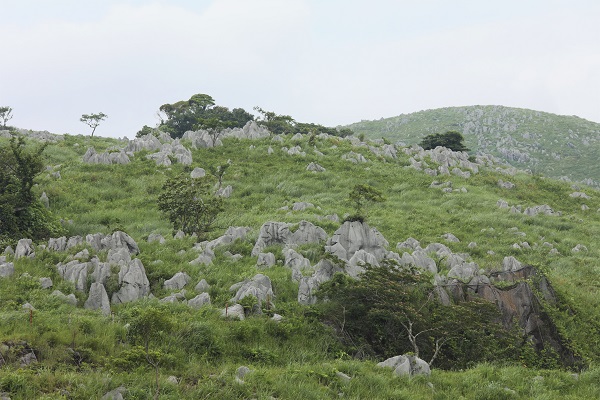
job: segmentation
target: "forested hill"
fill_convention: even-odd
[[[364,120],[347,126],[358,134],[363,134],[369,138],[384,138],[409,144],[418,144],[424,135],[452,130],[461,132],[464,136],[468,147],[474,152],[491,154],[501,158],[520,169],[529,169],[534,173],[559,178],[565,177],[576,182],[583,182],[595,186],[600,185],[600,166],[597,162],[600,152],[600,124],[574,116],[564,116],[533,110],[490,105],[486,106],[478,106],[451,107],[421,111],[373,121]]]

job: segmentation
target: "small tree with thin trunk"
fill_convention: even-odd
[[[97,127],[101,122],[102,121],[108,117],[107,115],[101,112],[100,113],[94,114],[83,114],[79,120],[92,128],[92,130],[91,136],[92,138]]]
[[[6,127],[8,120],[12,119],[12,108],[8,106],[4,106],[6,107],[0,107],[0,119],[1,119],[3,123],[2,127]]]

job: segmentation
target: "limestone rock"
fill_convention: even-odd
[[[591,197],[585,193],[583,192],[574,192],[569,195],[569,196],[573,198],[580,198],[587,199],[591,199]]]
[[[194,290],[199,293],[209,292],[210,286],[207,282],[206,279],[202,279],[195,287]]]
[[[262,307],[262,303],[265,302],[272,303],[274,296],[271,281],[269,277],[262,274],[257,274],[250,280],[244,281],[241,286],[237,291],[235,295],[231,300],[231,302],[236,303],[247,296],[254,296],[258,301],[258,306],[260,310]]]
[[[261,227],[257,241],[252,251],[252,256],[257,256],[265,248],[272,245],[283,245],[287,244],[291,236],[288,223],[280,222],[266,222]]]
[[[460,241],[457,237],[450,233],[445,233],[447,234],[441,235],[443,236],[441,237],[450,242],[460,242]]]
[[[14,264],[12,263],[0,263],[0,278],[7,277],[9,277],[14,274]]]
[[[303,211],[309,208],[314,208],[314,204],[307,202],[297,202],[293,204],[292,210],[295,211]]]
[[[43,192],[41,196],[40,195],[40,200],[42,204],[43,204],[46,209],[50,208],[49,201],[49,199],[46,193],[47,192]]]
[[[586,252],[588,251],[587,247],[581,244],[577,244],[573,249],[570,250],[574,253],[575,253],[583,251]]]
[[[126,388],[123,386],[121,386],[108,392],[100,399],[102,400],[123,400],[123,394],[126,393]]]
[[[114,248],[109,249],[106,262],[110,265],[117,265],[128,264],[131,260],[131,256],[127,248],[122,248],[112,249]]]
[[[147,240],[149,244],[150,243],[157,242],[160,244],[164,244],[166,242],[165,238],[161,235],[157,233],[153,233],[149,235]]]
[[[315,271],[311,277],[302,277],[299,282],[298,301],[301,304],[307,305],[314,304],[316,300],[315,292],[322,283],[331,279],[336,272],[343,272],[343,270],[328,260],[323,258],[315,267]]]
[[[39,279],[41,289],[47,289],[52,287],[53,285],[52,279],[48,277],[43,277]],[[2,276],[1,272],[0,271],[0,276]],[[0,268],[1,270],[1,265]]]
[[[74,294],[72,294],[66,295],[59,290],[56,290],[51,293],[51,295],[57,297],[66,302],[74,306],[78,305],[77,304],[77,300]]]
[[[325,168],[318,164],[313,162],[312,162],[307,166],[306,170],[308,171],[317,172],[324,172],[326,171]]]
[[[233,306],[227,307],[221,311],[221,317],[236,319],[243,320],[245,319],[245,314],[243,306],[239,304],[234,304]]]
[[[146,275],[144,266],[139,259],[134,259],[127,265],[122,265],[119,273],[118,280],[120,288],[117,292],[113,293],[112,302],[114,304],[124,303],[137,300],[150,294],[150,285]]]
[[[223,188],[219,188],[215,194],[216,196],[224,198],[229,198],[233,192],[233,187],[230,185],[227,186]]]
[[[197,167],[190,173],[191,178],[195,179],[204,177],[206,175],[206,171],[202,168]]]
[[[301,269],[310,267],[310,261],[299,253],[292,249],[287,247],[283,252],[285,258],[284,265],[292,269]]]
[[[365,271],[364,266],[366,265],[379,266],[379,263],[376,257],[372,254],[367,252],[363,249],[360,249],[355,252],[350,259],[347,264],[345,270],[346,273],[353,278],[357,278],[359,275]]]
[[[377,364],[377,366],[382,367],[390,368],[394,370],[394,375],[399,376],[430,375],[431,372],[428,363],[421,359],[413,355],[401,355],[389,358],[386,360]]]
[[[168,290],[179,290],[183,288],[191,279],[189,275],[184,272],[177,272],[173,277],[169,279],[164,282],[164,288]]]
[[[522,264],[512,256],[508,256],[504,258],[502,263],[503,271],[510,271],[512,272],[520,270],[522,268]]]
[[[354,221],[346,221],[334,234],[327,242],[326,251],[333,254],[337,255],[340,259],[348,261],[354,254],[357,250],[363,250],[374,255],[379,262],[388,254],[386,248],[389,244],[381,234],[374,228],[370,228],[366,222]]]
[[[23,257],[34,257],[35,253],[32,246],[32,240],[30,239],[20,239],[16,247],[15,252],[15,259],[17,259]]]
[[[84,304],[84,308],[88,309],[97,310],[101,310],[102,314],[106,316],[110,315],[111,312],[110,307],[110,302],[106,291],[103,284],[98,282],[95,282],[91,285],[88,298]]]
[[[65,264],[58,263],[57,268],[59,274],[63,279],[74,283],[76,290],[81,291],[86,291],[87,279],[88,274],[91,264],[87,262],[82,263],[77,260],[73,260]]]
[[[258,256],[257,263],[257,267],[262,268],[266,268],[275,265],[276,260],[274,254],[269,252],[270,253],[259,253]]]
[[[411,237],[410,237],[403,242],[399,242],[396,247],[398,249],[409,249],[413,250],[420,246],[420,242],[417,240]]]
[[[199,308],[205,305],[210,305],[211,303],[210,295],[208,293],[204,292],[191,299],[187,303],[189,307],[195,308]]]
[[[498,181],[498,186],[501,188],[508,189],[512,189],[516,186],[514,184],[508,181],[506,181],[506,182],[501,179],[499,180]]]

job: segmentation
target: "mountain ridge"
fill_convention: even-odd
[[[600,184],[600,169],[596,164],[600,151],[600,124],[575,116],[564,116],[541,111],[497,105],[476,105],[431,109],[370,121],[364,120],[346,126],[358,134],[370,138],[384,137],[390,140],[403,142],[408,145],[418,144],[423,137],[429,134],[455,130],[463,134],[467,146],[475,153],[486,153],[499,157],[514,166],[551,177],[584,183],[597,188]]]

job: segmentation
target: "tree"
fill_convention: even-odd
[[[517,359],[520,352],[514,347],[523,340],[514,332],[506,332],[498,321],[500,314],[494,304],[479,299],[450,305],[442,305],[437,299],[432,275],[412,267],[400,267],[388,261],[377,267],[367,265],[360,279],[354,279],[342,274],[337,274],[329,281],[322,284],[317,294],[320,299],[325,300],[317,305],[325,321],[335,329],[340,340],[354,353],[364,357],[375,356],[385,358],[411,352],[430,363],[435,362],[444,368],[464,368],[473,362]]]
[[[92,132],[91,135],[93,138],[93,135],[99,123],[109,116],[101,112],[100,113],[94,114],[83,114],[80,119],[80,121],[86,124],[92,128]]]
[[[380,202],[386,201],[385,199],[380,191],[373,187],[369,185],[358,184],[354,186],[352,190],[349,194],[349,198],[350,202],[354,204],[355,214],[349,218],[352,220],[363,220],[367,217],[364,212],[364,207],[367,203]]]
[[[61,230],[51,215],[35,197],[32,190],[37,176],[45,169],[42,154],[46,147],[46,144],[27,150],[25,140],[21,137],[12,136],[8,146],[0,146],[0,241],[6,242],[24,237],[35,239],[45,238]]]
[[[433,134],[425,136],[419,144],[423,149],[428,150],[433,149],[439,146],[445,147],[454,151],[469,151],[469,149],[463,144],[464,138],[459,132],[455,131],[448,131],[442,134]]]
[[[3,127],[6,127],[8,120],[12,119],[12,108],[7,106],[3,107],[0,107],[0,118],[3,122]]]
[[[191,178],[187,173],[183,173],[173,178],[167,179],[158,198],[158,208],[167,215],[175,230],[181,230],[187,234],[191,234],[195,233],[200,236],[209,231],[210,227],[216,219],[218,215],[223,209],[222,198],[214,196],[211,191],[210,177],[206,176],[201,178]]]

